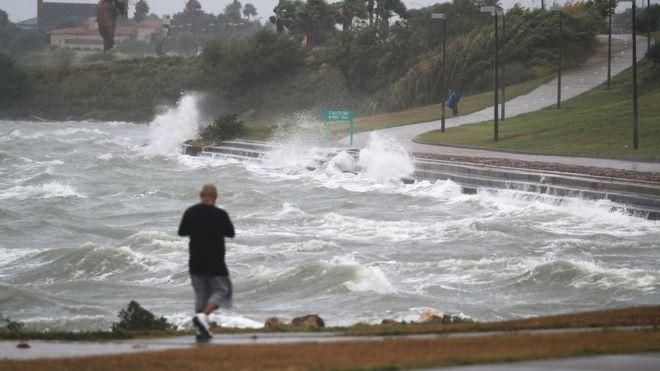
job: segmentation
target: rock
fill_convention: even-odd
[[[26,342],[21,342],[17,344],[17,348],[22,349],[27,349],[32,347]]]
[[[266,319],[264,326],[265,329],[273,329],[282,328],[286,327],[286,324],[276,317],[271,317]]]
[[[316,328],[324,328],[325,324],[323,319],[317,315],[313,314],[309,314],[301,317],[294,318],[291,323],[293,327]]]
[[[444,317],[444,313],[441,311],[437,309],[433,308],[425,308],[420,315],[420,316],[416,322],[419,323],[424,323],[433,322],[437,321],[442,322]]]
[[[381,325],[392,325],[398,323],[395,320],[391,319],[384,319],[381,323]]]

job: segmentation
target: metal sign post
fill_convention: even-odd
[[[328,140],[328,122],[335,122],[340,121],[349,122],[350,142],[351,147],[354,142],[354,130],[353,111],[347,110],[324,110],[323,113],[324,129],[324,133],[326,141]]]

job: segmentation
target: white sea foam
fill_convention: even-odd
[[[97,156],[97,159],[105,161],[110,160],[113,158],[113,154],[109,153],[105,153]]]
[[[38,132],[31,134],[27,134],[18,129],[11,131],[7,136],[7,138],[17,139],[32,140],[40,139],[45,137],[44,133]]]
[[[222,312],[216,312],[210,315],[210,321],[215,322],[221,327],[234,328],[259,328],[263,327],[263,323],[251,319],[237,314],[229,314]],[[179,329],[188,329],[192,327],[192,322],[191,320],[192,316],[190,312],[181,312],[174,314],[165,316],[169,323],[174,324]]]
[[[0,199],[15,199],[19,200],[34,199],[63,198],[71,197],[78,198],[85,198],[85,196],[77,192],[69,185],[55,182],[48,183],[36,186],[15,186],[5,190],[0,190]]]
[[[98,129],[94,129],[75,127],[61,129],[52,131],[49,135],[59,136],[63,137],[67,137],[74,136],[78,134],[83,134],[87,137],[92,135],[97,136],[104,136],[109,134],[104,131]],[[77,125],[81,125],[78,122]]]
[[[343,283],[344,287],[353,292],[374,292],[380,294],[391,294],[396,293],[396,289],[387,278],[383,271],[379,267],[361,264],[355,260],[354,256],[338,256],[332,258],[329,263],[336,266],[349,267],[354,270],[354,277],[350,280]]]

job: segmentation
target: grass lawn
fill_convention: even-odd
[[[390,127],[408,125],[440,119],[441,103],[419,107],[396,112],[354,118],[355,132],[371,131]],[[481,110],[492,104],[493,96],[492,90],[462,98],[459,105],[460,114],[464,115]],[[539,86],[553,79],[555,75],[548,75],[539,78],[508,86],[506,90],[507,99],[511,99],[530,92]],[[258,140],[266,140],[271,137],[273,128],[267,122],[261,121],[247,122],[250,132],[249,139]],[[338,138],[348,135],[347,123],[336,123],[330,125],[331,135]],[[452,118],[451,108],[446,108],[446,118]]]
[[[562,103],[562,108],[558,110],[553,107],[507,119],[500,123],[500,142],[492,142],[493,128],[492,121],[451,128],[443,134],[438,131],[427,132],[417,137],[417,141],[430,144],[444,144],[530,152],[660,159],[660,67],[645,59],[639,66],[638,72],[639,90],[639,150],[632,150],[632,105],[631,98],[632,84],[631,80],[632,72],[628,70],[613,78],[612,90],[607,90],[604,85]]]

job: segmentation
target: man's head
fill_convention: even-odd
[[[200,197],[201,201],[202,204],[211,205],[215,205],[215,203],[217,199],[217,191],[216,187],[212,184],[205,184],[202,189],[200,193]]]

